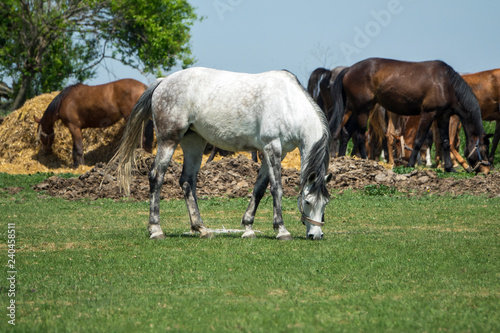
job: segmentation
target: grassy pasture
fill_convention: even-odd
[[[500,217],[500,198],[432,196],[417,198],[381,191],[334,193],[326,213],[325,238],[319,242],[307,241],[294,198],[284,199],[284,216],[287,227],[294,237],[292,242],[277,242],[271,225],[273,200],[268,196],[263,200],[254,227],[263,232],[252,240],[243,240],[237,235],[220,235],[207,241],[184,233],[189,230],[185,203],[179,199],[161,203],[163,227],[168,239],[161,241],[149,241],[146,232],[148,202],[77,201],[71,202],[39,195],[28,188],[48,175],[16,176],[0,174],[0,188],[20,186],[25,188],[16,194],[0,191],[0,259],[2,263],[0,303],[4,312],[0,317],[0,332],[158,332],[171,331],[194,332],[406,332],[411,331],[500,332]],[[240,199],[209,199],[198,202],[206,225],[213,228],[237,228],[248,200]],[[16,230],[16,326],[9,326],[6,307],[9,303],[7,276],[7,223],[14,223]]]

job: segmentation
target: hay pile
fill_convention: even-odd
[[[41,118],[47,107],[59,92],[47,93],[27,101],[24,106],[8,115],[0,125],[0,172],[15,174],[30,174],[38,172],[68,173],[82,174],[88,171],[96,164],[100,162],[107,163],[118,147],[125,121],[123,120],[108,128],[91,128],[83,130],[83,139],[85,164],[76,169],[72,169],[72,139],[69,130],[63,125],[61,121],[57,121],[54,128],[55,136],[52,154],[44,154],[41,150],[41,145],[37,140],[37,124],[34,119],[35,116]],[[300,168],[300,156],[297,150],[288,154],[282,165],[287,168]],[[174,161],[182,163],[182,152],[179,147],[174,155]],[[240,153],[250,159],[250,153]],[[203,161],[204,165],[209,155],[205,155]],[[219,161],[222,157],[217,156],[214,160]]]

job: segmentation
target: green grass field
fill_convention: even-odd
[[[146,229],[148,210],[148,202],[68,201],[47,197],[34,192],[28,187],[48,175],[16,176],[0,174],[0,187],[25,186],[17,195],[0,190],[0,259],[2,263],[0,303],[3,313],[0,317],[0,332],[154,332],[174,331],[187,332],[294,332],[496,332],[500,331],[500,266],[499,258],[500,198],[432,196],[417,198],[394,194],[366,192],[335,194],[327,208],[324,240],[314,242],[305,239],[305,227],[301,224],[295,198],[284,199],[284,216],[287,227],[294,237],[292,242],[278,242],[272,229],[272,199],[266,196],[256,219],[255,228],[263,232],[254,239],[241,239],[239,235],[220,235],[208,240],[185,234],[190,229],[185,204],[181,199],[162,203],[162,219],[167,238],[161,241],[149,241]],[[200,210],[207,226],[214,228],[237,228],[248,201],[241,199],[209,199],[200,201]],[[9,225],[15,227],[15,297],[9,297],[8,236]],[[15,327],[9,324],[8,309],[11,299],[15,300]]]

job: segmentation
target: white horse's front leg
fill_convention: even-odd
[[[292,236],[285,227],[284,224],[283,224],[278,227],[278,234],[276,238],[280,240],[292,240],[293,238]]]
[[[276,140],[266,146],[264,150],[264,156],[269,168],[270,191],[273,197],[273,226],[274,230],[278,231],[277,239],[284,240],[291,240],[292,238],[291,234],[285,228],[282,216],[282,193],[283,195],[281,179],[281,146],[280,141]]]
[[[257,177],[257,180],[254,187],[253,193],[246,211],[242,218],[241,225],[245,227],[245,231],[242,236],[242,238],[256,238],[255,233],[253,230],[253,224],[256,211],[261,200],[265,193],[267,187],[269,183],[268,167],[265,161],[263,161]]]

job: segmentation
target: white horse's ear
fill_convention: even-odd
[[[316,181],[317,177],[317,173],[316,172],[312,172],[309,176],[307,182],[308,185],[312,184]]]
[[[333,178],[333,174],[331,173],[326,176],[325,177],[325,183],[329,183]]]

